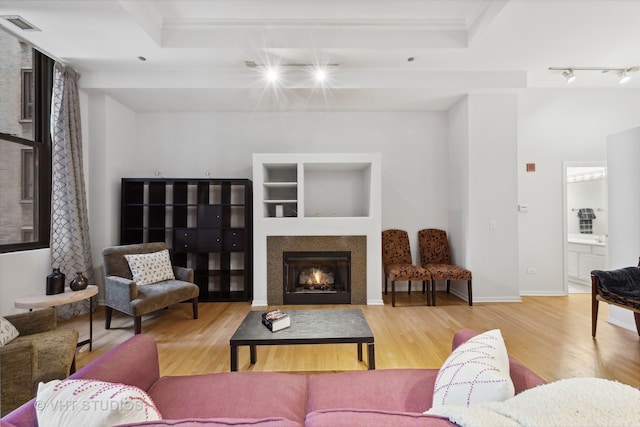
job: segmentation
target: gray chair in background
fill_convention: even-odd
[[[106,308],[105,325],[106,330],[110,328],[112,313],[114,309],[134,317],[135,334],[141,333],[141,316],[167,307],[176,303],[191,300],[193,307],[193,318],[198,319],[198,305],[199,287],[193,283],[194,279],[194,274],[192,269],[177,266],[173,266],[175,280],[165,280],[160,282],[138,286],[132,278],[132,274],[125,256],[129,254],[142,254],[158,252],[168,248],[164,242],[156,242],[108,247],[102,251],[105,273],[105,304]]]

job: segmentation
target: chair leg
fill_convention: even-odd
[[[408,295],[411,295],[411,281],[408,281]]]
[[[135,316],[134,319],[134,332],[136,335],[141,333],[141,316]]]
[[[112,307],[106,306],[105,315],[105,329],[110,329],[111,322],[113,309]]]
[[[392,301],[392,307],[395,307],[395,281],[391,281],[391,285]]]
[[[76,371],[76,360],[75,353],[70,367],[70,375],[75,373]]]
[[[446,292],[449,293],[450,293],[450,282],[451,282],[448,278],[446,281]]]
[[[473,305],[472,292],[472,280],[468,280],[468,302],[469,306],[471,306]]]
[[[198,319],[198,297],[194,297],[192,300],[193,310],[193,317],[194,319]]]
[[[426,302],[427,306],[430,306],[431,304],[431,294],[430,287],[427,285],[427,281],[423,281],[423,293],[424,293],[426,298]]]
[[[636,326],[637,331],[639,336],[640,336],[640,313],[636,312],[634,312],[634,315]]]
[[[594,297],[596,296],[592,296],[592,337],[595,338],[596,334],[597,321],[598,313],[599,301]]]
[[[436,305],[436,280],[431,280],[431,288],[432,286],[431,293],[432,291],[431,305],[434,306]]]

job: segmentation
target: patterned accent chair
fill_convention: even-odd
[[[435,290],[437,280],[446,280],[446,292],[450,293],[450,284],[451,280],[466,280],[468,288],[468,302],[469,306],[473,306],[472,297],[472,272],[452,263],[450,249],[446,233],[444,230],[434,229],[423,229],[418,232],[419,248],[421,266],[428,270],[431,277],[431,287],[433,294],[431,300],[433,305],[436,305]]]
[[[75,372],[75,357],[78,340],[78,331],[71,329],[57,329],[56,309],[49,308],[38,310],[4,316],[18,331],[20,335],[0,348],[0,411],[3,416],[36,396],[38,384],[56,379],[64,379],[71,373]]]
[[[193,309],[193,318],[198,319],[198,305],[199,287],[193,283],[194,279],[194,273],[192,269],[177,266],[173,266],[175,280],[169,280],[138,286],[133,277],[127,261],[125,255],[145,254],[162,251],[168,248],[164,242],[157,242],[108,247],[103,250],[103,257],[105,273],[105,305],[106,309],[105,322],[105,328],[110,329],[112,313],[114,309],[134,317],[134,326],[135,334],[141,333],[141,316],[159,310],[180,302],[191,300]]]
[[[412,260],[408,233],[403,230],[391,229],[382,232],[382,258],[385,277],[385,296],[387,293],[387,283],[391,280],[392,306],[395,307],[395,282],[399,280],[408,282],[408,293],[411,294],[411,281],[422,281],[423,285],[423,293],[425,293],[425,288],[431,278],[427,270],[419,266],[413,264]],[[428,306],[430,303],[430,292],[426,292]]]

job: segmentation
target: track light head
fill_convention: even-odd
[[[640,70],[640,66],[634,66],[626,68],[604,67],[577,67],[574,66],[570,67],[549,67],[548,69],[552,71],[560,71],[562,76],[566,79],[566,83],[571,83],[575,78],[575,71],[599,71],[602,73],[615,73],[619,80],[619,83],[625,83],[629,81],[632,73],[634,73]]]
[[[618,71],[617,75],[619,79],[619,83],[622,84],[623,84],[629,81],[631,77],[628,71],[626,70],[621,70],[619,71]]]
[[[567,69],[562,72],[563,77],[567,78],[566,79],[566,83],[568,84],[574,81],[576,77],[572,69]]]

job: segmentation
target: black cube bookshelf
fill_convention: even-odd
[[[200,179],[122,178],[121,197],[120,245],[128,244],[163,241],[169,246],[173,264],[194,269],[195,282],[200,288],[199,301],[249,301],[252,297],[253,282],[252,267],[253,243],[252,230],[252,182],[247,179]]]

